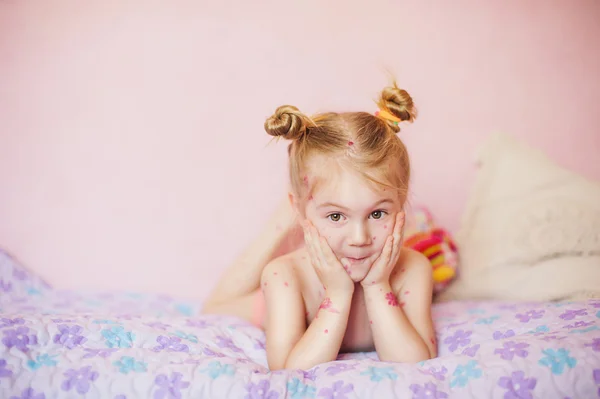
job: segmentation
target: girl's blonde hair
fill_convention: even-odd
[[[267,133],[273,136],[285,138],[292,141],[288,147],[290,180],[293,193],[300,202],[305,202],[311,195],[317,184],[325,178],[330,177],[333,168],[338,167],[348,168],[360,174],[374,185],[396,189],[402,203],[406,200],[410,178],[410,163],[406,147],[396,134],[400,131],[397,121],[392,120],[383,112],[378,116],[364,112],[326,113],[308,117],[292,105],[284,105],[277,108],[274,114],[266,120],[264,126]],[[414,122],[417,112],[410,94],[394,85],[384,88],[377,102],[380,111],[385,111],[402,121]],[[322,162],[311,162],[318,159]]]

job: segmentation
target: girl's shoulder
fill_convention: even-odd
[[[432,267],[430,261],[426,256],[419,252],[410,248],[402,247],[399,258],[391,275],[391,284],[394,291],[400,291],[406,282],[412,280],[418,275],[420,279],[424,275],[428,275],[432,277]]]

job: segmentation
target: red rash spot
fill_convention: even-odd
[[[287,288],[289,286],[288,282],[285,282],[284,284]]]
[[[348,144],[350,146],[351,146],[355,143],[353,141],[349,141]]]
[[[272,273],[275,275],[277,275],[277,272]]]
[[[377,238],[375,237],[371,238],[374,240]]]
[[[387,229],[387,225],[384,225],[384,229]]]
[[[435,340],[432,336],[430,339],[430,342],[435,345]]]
[[[266,281],[264,284],[265,288],[266,287],[268,283]]]
[[[402,272],[403,272],[407,269],[405,268],[403,268],[399,271]]]
[[[370,324],[373,324],[373,321],[371,319],[370,322],[369,320]]]
[[[311,194],[308,199],[309,201],[313,200],[313,196]]]
[[[407,292],[406,290],[404,294],[407,295],[411,292],[407,290]]]
[[[375,281],[371,281],[371,284],[375,284],[376,282]]]
[[[396,297],[393,293],[394,292],[388,292],[385,296],[386,300],[388,301],[388,305],[396,307],[399,307],[400,305]]]
[[[324,332],[326,335],[328,333],[328,329],[325,329]]]

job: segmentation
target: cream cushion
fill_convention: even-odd
[[[479,151],[477,178],[456,237],[459,250],[459,276],[435,301],[463,299],[527,300],[538,301],[600,297],[600,183],[589,180],[558,165],[541,152],[505,134],[493,134]]]

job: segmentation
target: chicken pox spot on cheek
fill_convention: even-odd
[[[286,287],[290,287],[289,286],[288,282],[284,282],[284,284]]]
[[[374,242],[376,240],[376,236],[375,235],[372,239]]]
[[[325,329],[324,332],[326,334],[328,334],[328,329]]]
[[[384,225],[384,229],[387,229],[387,225]]]

